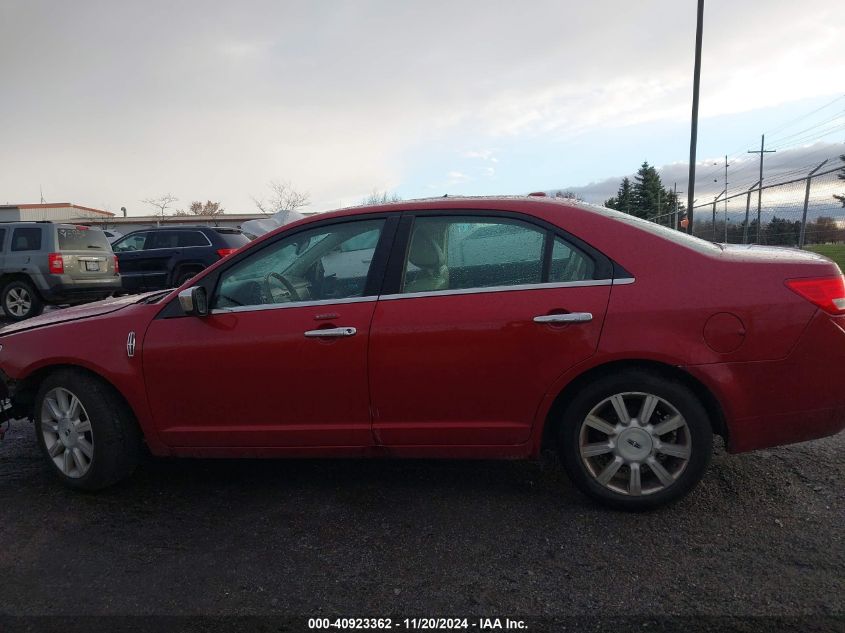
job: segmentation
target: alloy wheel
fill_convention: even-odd
[[[16,317],[21,317],[27,314],[30,310],[32,306],[32,297],[26,288],[16,287],[9,290],[6,296],[4,308],[12,315]]]
[[[632,496],[650,495],[672,486],[688,465],[692,450],[691,435],[686,420],[674,406],[666,400],[653,394],[638,392],[617,393],[603,400],[591,410],[582,423],[579,435],[579,454],[588,473],[598,484],[614,492]]]
[[[72,478],[82,478],[90,469],[94,455],[94,440],[91,422],[83,405],[76,395],[64,388],[56,387],[47,392],[43,401],[40,417],[40,427],[48,454],[54,463],[65,476]]]

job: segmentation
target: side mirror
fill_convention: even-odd
[[[185,314],[203,317],[209,315],[209,310],[207,293],[205,288],[201,286],[195,286],[179,292],[178,297],[181,306]]]

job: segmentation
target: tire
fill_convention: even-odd
[[[200,273],[202,269],[198,270],[179,271],[175,277],[174,287],[179,287],[195,276]]]
[[[108,384],[85,372],[73,370],[60,370],[48,376],[41,385],[36,396],[34,416],[36,437],[49,466],[65,485],[75,489],[96,490],[109,486],[129,476],[134,470],[139,460],[141,444],[141,433],[134,416],[128,406]]]
[[[15,280],[6,284],[0,292],[0,304],[6,317],[15,322],[34,317],[42,313],[44,306],[43,302],[30,282],[22,280]]]
[[[712,427],[704,407],[689,388],[677,380],[644,370],[627,370],[618,374],[606,376],[586,385],[571,402],[563,414],[558,437],[561,460],[571,480],[586,495],[612,508],[629,511],[649,510],[674,502],[686,495],[702,478],[711,457],[713,438]],[[649,418],[641,424],[641,414]]]

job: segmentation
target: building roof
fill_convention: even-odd
[[[114,213],[107,211],[92,208],[73,204],[66,202],[59,202],[55,203],[42,203],[22,204],[0,205],[0,208],[5,209],[16,208],[22,211],[43,209],[70,208],[101,215],[105,217],[113,217]]]
[[[203,224],[210,222],[223,222],[230,223],[271,217],[261,213],[248,213],[244,214],[224,213],[217,215],[169,215],[163,216],[155,215],[133,216],[111,216],[103,219],[86,217],[76,218],[75,220],[82,224],[93,221],[97,222],[102,221],[111,225],[147,223],[174,224],[192,224],[196,223]]]

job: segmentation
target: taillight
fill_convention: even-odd
[[[118,257],[114,254],[114,271],[115,275],[119,274],[119,261]]]
[[[48,256],[49,265],[49,269],[50,273],[59,274],[64,273],[64,262],[61,253],[50,253]]]
[[[833,315],[845,315],[845,275],[831,277],[792,279],[785,282],[788,288],[820,308]]]
[[[222,249],[217,249],[217,252],[220,257],[223,258],[237,251],[239,249],[235,248],[220,248]]]

